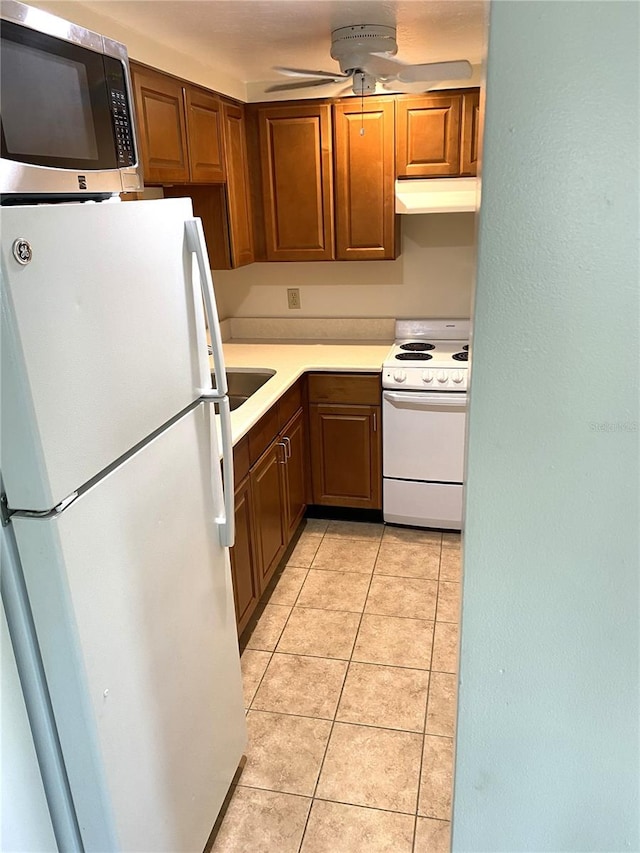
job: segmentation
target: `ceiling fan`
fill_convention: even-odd
[[[342,27],[333,31],[330,55],[340,64],[340,72],[316,71],[305,69],[276,66],[273,70],[299,81],[270,85],[265,92],[288,91],[344,82],[348,84],[340,95],[350,91],[359,96],[375,93],[377,81],[387,90],[397,92],[424,92],[440,81],[469,79],[472,75],[472,65],[465,60],[417,64],[408,64],[394,58],[398,50],[395,27],[365,24]]]

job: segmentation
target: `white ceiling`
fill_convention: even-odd
[[[273,65],[280,65],[337,71],[339,66],[329,55],[331,31],[337,27],[363,23],[395,25],[397,29],[398,59],[409,62],[433,62],[467,58],[473,65],[481,65],[486,55],[486,23],[488,0],[75,0],[71,3],[40,2],[33,3],[82,24],[83,12],[94,20],[103,19],[107,28],[112,25],[114,33],[130,32],[129,42],[152,41],[174,56],[178,54],[196,59],[199,65],[246,84],[249,99],[263,87],[259,83],[285,81],[271,70]],[[319,96],[316,88],[308,96]],[[305,97],[306,90],[293,96]]]

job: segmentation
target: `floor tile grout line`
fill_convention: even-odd
[[[429,672],[432,671],[424,667],[411,666],[405,665],[386,663],[381,663],[374,661],[366,661],[357,659],[337,657],[331,657],[327,655],[317,655],[309,653],[303,653],[278,650],[273,651],[262,649],[249,649],[253,651],[262,651],[272,654],[300,657],[306,657],[323,660],[331,660],[347,662],[354,661],[352,662],[364,665],[386,667],[396,669],[404,669],[419,672]],[[332,613],[337,611],[328,611]],[[451,675],[456,673],[447,673]]]
[[[429,686],[427,698],[427,705],[425,713],[425,719],[424,734],[426,737],[426,727],[428,719],[428,713],[431,695],[432,684],[433,662],[435,639],[435,632],[436,620],[434,617],[432,636],[431,652],[429,670],[430,671]],[[440,569],[442,558],[442,546],[441,546],[438,564],[438,595],[439,597],[440,583]],[[437,598],[436,600],[436,618],[437,616]]]
[[[389,726],[376,725],[369,723],[356,722],[345,720],[339,720],[334,717],[326,717],[314,716],[307,714],[294,713],[289,711],[279,711],[261,708],[249,708],[254,713],[268,714],[314,720],[324,722],[338,723],[342,725],[356,726],[362,728],[402,733],[413,735],[423,736],[423,731],[416,729],[408,729],[396,728]],[[451,739],[451,736],[441,735],[430,735],[428,736],[439,737]],[[348,669],[345,673],[345,681],[348,671]],[[338,700],[338,706],[341,697],[341,695]]]
[[[310,800],[312,806],[314,801],[330,803],[364,809],[375,812],[379,811],[389,814],[402,815],[408,817],[415,817],[414,813],[390,809],[358,803],[353,803],[341,800],[337,800],[324,797],[317,797],[306,794],[294,793],[287,791],[280,791],[266,787],[261,787],[238,783],[237,787],[247,788],[251,790],[263,791]],[[429,818],[433,820],[439,820],[445,824],[449,821],[437,818]]]
[[[440,570],[442,558],[442,539],[441,544],[438,565],[438,581],[436,601],[436,610],[434,615],[430,661],[429,684],[427,694],[427,701],[425,707],[422,744],[422,749],[420,759],[417,796],[416,801],[416,808],[414,822],[414,829],[412,849],[412,853],[415,853],[415,848],[417,837],[417,824],[420,807],[420,802],[422,790],[422,779],[426,741],[426,729],[428,717],[429,702],[432,688],[433,660],[435,640],[435,631],[437,619],[438,602],[440,593]]]
[[[248,708],[246,710],[247,714],[249,710],[252,710],[252,705],[268,670],[281,638],[288,623],[292,613],[295,606],[295,601],[294,605],[290,606],[290,612],[279,634],[274,646],[273,650],[264,650],[270,652],[270,657],[266,667],[259,681]],[[324,534],[321,535],[320,542],[324,539]],[[297,602],[301,589],[296,597]],[[270,598],[265,604],[265,608],[269,602]],[[309,570],[307,569],[307,575]],[[317,548],[316,551],[317,554]],[[286,569],[286,563],[285,566]]]
[[[353,653],[364,614],[364,608],[363,608],[354,637],[350,655],[336,706],[332,723],[323,755],[318,772],[312,798],[311,806],[309,810],[297,853],[301,852],[315,798],[329,746],[336,723],[336,718],[344,690],[344,686],[346,682],[353,657]],[[381,534],[373,565],[375,570],[375,564],[379,555],[382,538]],[[368,597],[373,577],[373,570],[372,572],[369,581],[365,598],[365,605]]]

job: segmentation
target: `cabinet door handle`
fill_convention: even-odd
[[[278,460],[278,463],[282,465],[286,464],[287,460],[287,455],[286,444],[282,441],[278,441],[278,446],[283,448],[283,458]]]
[[[286,457],[287,461],[291,458],[292,453],[291,448],[291,442],[289,437],[284,435],[283,440],[286,444],[286,453],[287,453]]]
[[[377,432],[377,413],[374,411],[372,415],[373,419],[373,432]]]

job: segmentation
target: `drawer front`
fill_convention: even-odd
[[[248,435],[250,464],[253,465],[276,437],[279,431],[278,406],[274,405],[251,430]]]
[[[249,450],[249,444],[248,437],[244,437],[241,441],[236,444],[233,449],[234,473],[234,480],[237,485],[246,477],[249,472],[250,465]]]
[[[318,373],[309,375],[308,381],[309,395],[309,402],[325,402],[354,404],[379,405],[381,397],[380,374],[366,374]]]
[[[302,385],[301,381],[299,381],[285,392],[278,403],[279,419],[279,429],[282,430],[295,414],[302,406],[303,402]]]

